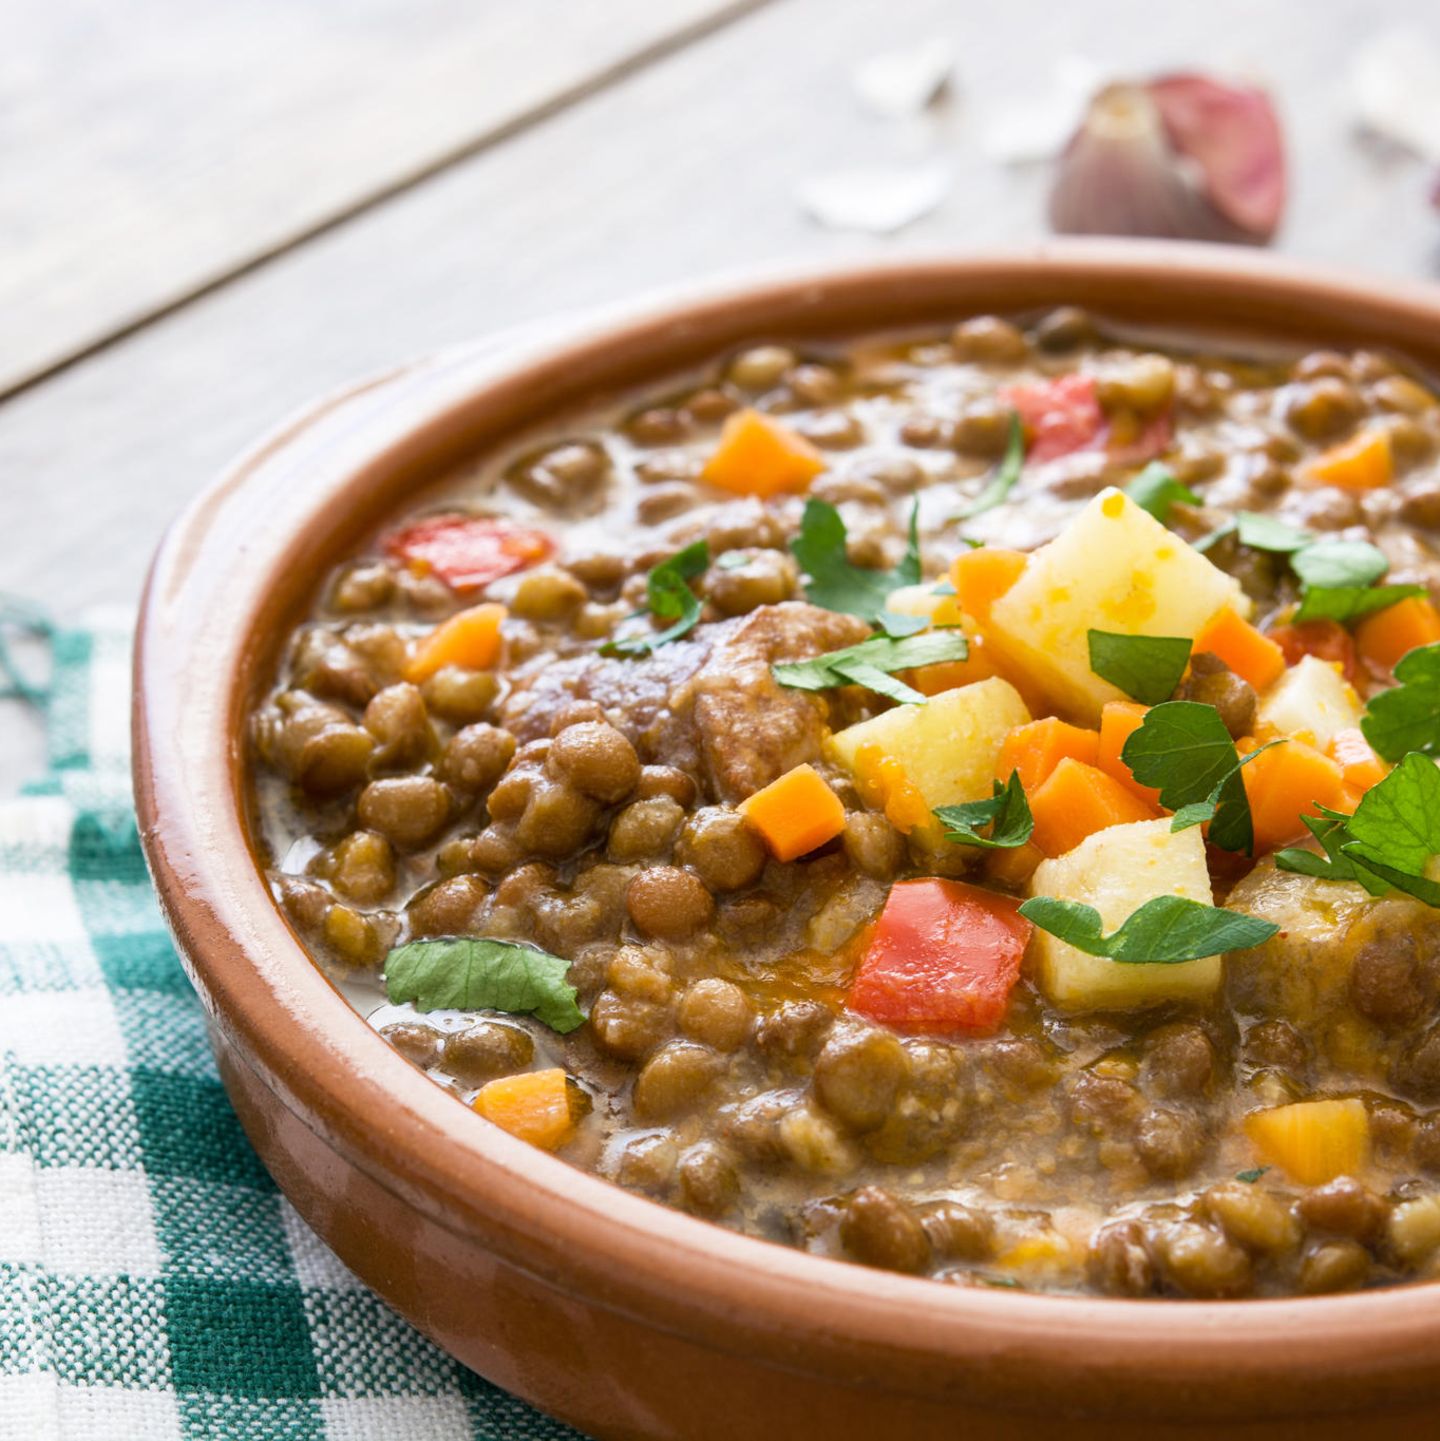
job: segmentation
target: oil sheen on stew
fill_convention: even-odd
[[[1440,1268],[1440,630],[1440,405],[1426,381],[1397,359],[1368,351],[1244,356],[1137,342],[1066,309],[821,347],[760,343],[611,410],[563,416],[510,453],[480,457],[328,578],[252,719],[254,812],[274,894],[314,957],[394,1047],[479,1117],[635,1192],[747,1234],[944,1283],[1169,1298],[1318,1294],[1423,1279]]]

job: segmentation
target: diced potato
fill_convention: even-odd
[[[1113,487],[1102,492],[1073,519],[1055,540],[1034,553],[1017,582],[994,603],[985,632],[1016,667],[1020,668],[1067,718],[1093,726],[1105,702],[1126,699],[1120,690],[1090,671],[1088,633],[1092,629],[1124,634],[1194,638],[1225,605],[1246,616],[1252,607],[1237,582]]]
[[[1040,862],[1031,881],[1029,894],[1088,904],[1100,913],[1106,935],[1111,933],[1144,903],[1161,895],[1176,895],[1211,905],[1212,893],[1202,836],[1198,826],[1172,833],[1169,817],[1114,826],[1093,834],[1065,855]],[[1222,962],[1219,956],[1178,963],[1129,964],[1089,955],[1037,928],[1029,950],[1040,988],[1055,1005],[1073,1011],[1140,1009],[1164,1001],[1208,998],[1222,982]]]
[[[1264,695],[1258,709],[1258,722],[1273,727],[1280,735],[1312,735],[1317,749],[1325,749],[1337,733],[1358,726],[1363,708],[1355,691],[1335,666],[1313,655],[1306,655],[1283,675]]]
[[[1011,729],[1032,719],[1018,692],[1007,681],[993,677],[938,694],[923,706],[902,705],[837,733],[830,740],[831,755],[855,775],[860,748],[874,745],[880,754],[900,762],[906,778],[930,808],[987,798],[992,794],[993,772],[1002,742]]]

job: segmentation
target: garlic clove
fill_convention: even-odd
[[[1279,120],[1267,95],[1258,89],[1224,84],[1197,74],[1176,74],[1156,78],[1146,87],[1160,112],[1173,148],[1199,166],[1204,176],[1204,192],[1217,211],[1257,242],[1268,241],[1279,227],[1286,200],[1286,177],[1283,142]]]
[[[1224,85],[1195,75],[1174,75],[1146,84],[1118,83],[1106,87],[1095,98],[1060,162],[1050,201],[1051,221],[1057,231],[1262,243],[1272,237],[1283,211],[1285,192],[1284,158],[1278,122],[1263,92]]]

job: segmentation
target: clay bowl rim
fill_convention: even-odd
[[[1234,1301],[1134,1301],[949,1286],[837,1262],[737,1234],[625,1191],[483,1124],[385,1044],[313,966],[269,897],[252,854],[242,795],[238,720],[275,639],[264,627],[308,587],[282,579],[288,568],[342,555],[371,520],[323,529],[320,512],[343,494],[362,518],[395,509],[399,476],[431,475],[472,445],[477,415],[502,432],[557,393],[658,375],[719,345],[770,334],[829,333],[966,313],[1073,301],[1109,315],[1199,329],[1385,345],[1440,366],[1440,288],[1370,280],[1239,250],[1133,242],[1058,242],[1013,252],[808,266],[680,292],[546,331],[518,353],[463,347],[331,397],[283,425],[230,468],[175,521],[158,551],[145,592],[136,646],[135,777],[142,838],[166,917],[213,1021],[293,1113],[373,1177],[435,1222],[504,1256],[544,1283],[722,1349],[841,1380],[1032,1408],[1062,1390],[1082,1404],[1143,1414],[1184,1386],[1190,1416],[1346,1409],[1424,1386],[1440,1339],[1440,1286],[1410,1286],[1337,1297]],[[304,535],[286,533],[246,508],[259,493],[305,496]],[[1246,1397],[1233,1408],[1219,1389]]]

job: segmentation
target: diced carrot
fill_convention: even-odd
[[[1240,770],[1252,814],[1256,852],[1275,849],[1305,837],[1307,832],[1300,816],[1317,813],[1317,805],[1338,810],[1345,802],[1344,782],[1340,765],[1309,744],[1293,738],[1259,753]]]
[[[1013,586],[1028,562],[1028,557],[1024,552],[988,547],[969,550],[957,556],[951,563],[950,576],[961,611],[970,615],[982,625],[987,621],[994,602]]]
[[[1031,841],[1020,846],[993,850],[988,853],[985,862],[986,875],[990,879],[1001,884],[1018,888],[1027,883],[1044,856],[1043,852]]]
[[[1158,789],[1145,786],[1136,781],[1129,767],[1122,758],[1123,747],[1131,734],[1141,726],[1148,708],[1140,703],[1125,701],[1111,701],[1102,707],[1096,765],[1137,797],[1158,810],[1160,805]]]
[[[1280,646],[1287,666],[1294,666],[1307,654],[1339,666],[1346,680],[1353,681],[1356,673],[1356,653],[1353,639],[1345,627],[1333,620],[1324,619],[1279,626],[1269,633],[1271,639]]]
[[[738,808],[758,830],[777,860],[788,861],[809,853],[840,833],[845,828],[845,809],[838,796],[810,764],[801,764],[741,802]]]
[[[978,638],[972,636],[969,641],[970,647],[969,655],[962,661],[941,662],[903,673],[901,679],[925,695],[931,696],[1001,674],[987,650],[977,643]]]
[[[1394,476],[1393,456],[1388,432],[1378,428],[1363,430],[1354,437],[1328,449],[1309,463],[1302,474],[1311,481],[1352,490],[1368,490],[1390,485]]]
[[[1410,650],[1440,641],[1440,610],[1425,596],[1412,596],[1364,618],[1355,628],[1356,647],[1362,659],[1383,670],[1390,670]]]
[[[1048,857],[1064,855],[1091,834],[1114,825],[1158,818],[1158,812],[1096,766],[1065,756],[1047,779],[1029,798],[1034,822],[1033,843]]]
[[[905,835],[919,827],[929,827],[938,832],[931,810],[917,786],[910,780],[900,759],[883,753],[878,741],[860,745],[855,756],[854,773],[857,788],[866,805],[882,810],[893,825]]]
[[[802,491],[826,467],[824,456],[809,441],[772,417],[750,408],[733,413],[723,426],[718,447],[705,464],[702,475],[710,484],[737,494],[767,497],[784,492]]]
[[[405,679],[413,683],[422,682],[444,667],[452,665],[469,669],[488,669],[499,659],[501,644],[501,625],[507,614],[505,606],[497,603],[485,603],[457,613],[418,641],[405,668]]]
[[[1349,728],[1335,733],[1328,747],[1329,756],[1340,766],[1342,778],[1347,788],[1362,795],[1372,786],[1385,778],[1391,768],[1377,755],[1359,728]]]
[[[1063,758],[1069,757],[1093,766],[1096,762],[1099,742],[1099,732],[1078,727],[1053,717],[1048,717],[1015,727],[1007,734],[998,753],[995,770],[996,779],[1007,782],[1012,772],[1018,772],[1022,785],[1028,793],[1033,792],[1049,778]]]
[[[1364,1171],[1370,1155],[1370,1131],[1368,1113],[1361,1099],[1304,1101],[1249,1113],[1244,1120],[1245,1131],[1262,1161],[1280,1167],[1293,1181],[1306,1186],[1320,1186],[1343,1175],[1357,1177]]]
[[[474,1100],[473,1107],[479,1114],[516,1137],[545,1150],[555,1150],[568,1140],[576,1123],[570,1102],[566,1072],[558,1067],[497,1078],[485,1084]]]
[[[1266,689],[1278,679],[1285,669],[1285,655],[1280,645],[1253,626],[1227,605],[1201,629],[1194,643],[1193,652],[1214,654],[1233,672],[1259,691]]]

